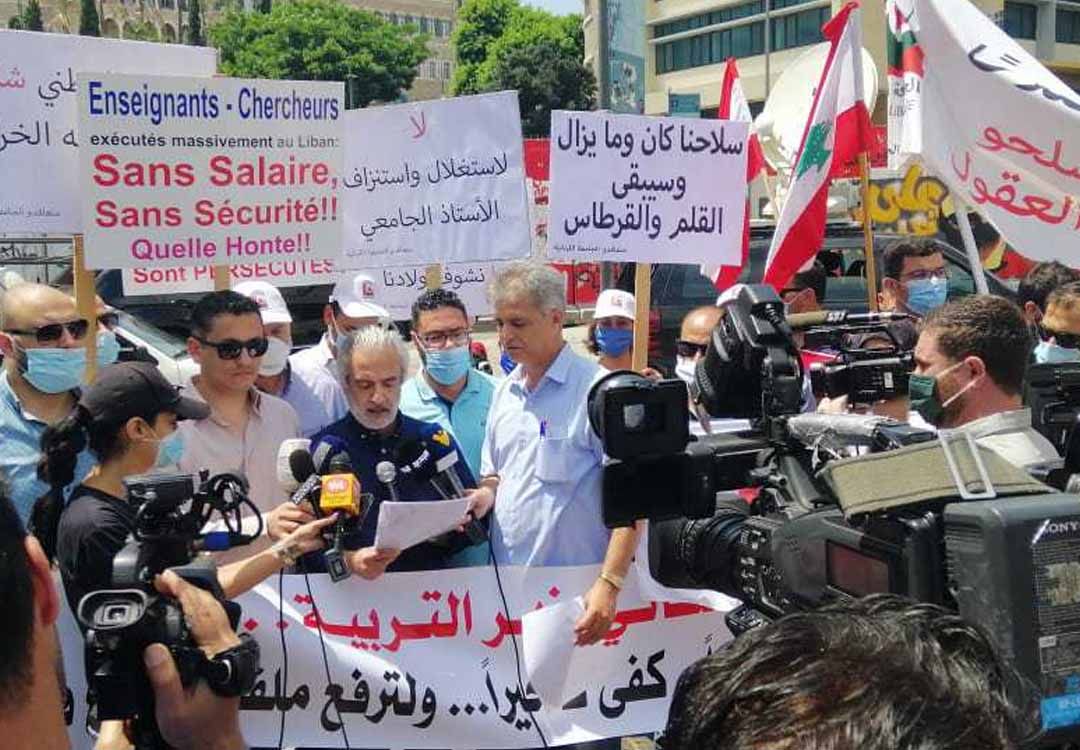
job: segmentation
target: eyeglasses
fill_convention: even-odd
[[[1070,349],[1080,349],[1080,334],[1076,334],[1058,331],[1047,328],[1040,322],[1036,324],[1037,331],[1039,336],[1042,341],[1049,341],[1051,338],[1059,346]]]
[[[708,344],[700,344],[679,339],[676,343],[676,351],[678,356],[688,358],[693,358],[699,354],[704,356],[708,348]]]
[[[43,344],[61,341],[65,328],[73,339],[81,340],[86,334],[90,325],[86,319],[78,319],[62,323],[52,323],[32,329],[5,329],[6,333],[17,335],[34,336],[37,342]]]
[[[233,339],[226,340],[221,342],[213,342],[196,337],[197,341],[216,350],[218,357],[224,360],[234,360],[240,358],[242,350],[246,350],[250,357],[255,358],[263,356],[268,349],[269,341],[266,337],[254,338],[243,342]]]
[[[98,316],[97,319],[98,325],[108,330],[113,330],[119,325],[119,314],[116,312],[107,312]]]
[[[439,331],[417,336],[425,348],[442,348],[447,346],[456,347],[465,345],[468,341],[470,333],[468,329],[459,329],[461,330],[446,332]]]
[[[914,271],[904,276],[902,281],[917,281],[931,279],[948,280],[948,273],[945,267],[938,269],[927,269]]]

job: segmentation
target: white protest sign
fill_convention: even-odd
[[[211,48],[124,41],[73,35],[0,30],[0,175],[0,233],[77,233],[82,231],[76,132],[76,76],[83,72],[145,73],[154,75],[175,74],[212,77],[216,69],[216,51]]]
[[[559,111],[552,112],[550,215],[547,253],[550,258],[580,261],[627,261],[732,265],[740,263],[746,188],[746,150],[749,124],[742,122]]]
[[[410,318],[412,304],[427,287],[426,266],[371,269],[343,269],[340,261],[322,260],[285,260],[234,265],[229,268],[231,286],[250,280],[266,281],[279,287],[329,285],[350,274],[367,273],[375,282],[375,299],[390,312],[397,321]],[[214,289],[214,266],[205,265],[196,267],[123,269],[123,289],[126,296],[209,292]],[[455,292],[462,300],[470,316],[488,315],[493,310],[486,293],[488,280],[493,279],[497,269],[494,263],[456,263],[442,266],[442,288]]]
[[[542,745],[540,731],[551,746],[661,730],[678,676],[688,665],[730,639],[723,615],[735,602],[717,594],[708,594],[714,611],[686,601],[641,600],[636,573],[629,575],[613,625],[604,644],[575,649],[567,669],[580,659],[602,658],[607,664],[605,681],[594,680],[562,705],[545,705],[524,676],[519,684],[515,651],[522,649],[522,614],[579,598],[595,582],[598,566],[542,568],[507,567],[499,571],[509,607],[504,611],[494,570],[490,567],[388,574],[373,582],[352,578],[334,585],[326,575],[310,575],[311,596],[303,575],[284,575],[280,612],[277,576],[237,600],[242,607],[241,628],[260,643],[262,667],[253,690],[241,699],[242,731],[250,745],[279,747],[279,732],[284,721],[284,747],[331,747],[350,747],[469,748],[534,748]],[[69,673],[83,670],[82,642],[65,637],[64,662]],[[552,648],[560,651],[566,640],[555,634]],[[324,667],[323,644],[329,664]]]
[[[341,212],[337,196],[342,153],[342,83],[104,75],[79,75],[80,186],[88,268],[158,268],[278,260],[337,258],[341,251]]]
[[[343,179],[346,226],[345,259],[352,267],[377,267],[521,258],[529,256],[531,244],[530,219],[526,198],[520,118],[516,92],[502,93],[356,110],[345,113],[348,130]]]

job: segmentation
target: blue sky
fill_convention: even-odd
[[[558,14],[578,13],[579,14],[583,12],[583,4],[582,0],[527,0],[527,4],[542,8],[551,12]]]

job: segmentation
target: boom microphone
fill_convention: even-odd
[[[821,310],[810,312],[789,314],[785,316],[787,321],[791,328],[796,330],[814,327],[844,324],[852,325],[888,323],[912,318],[907,313],[887,312],[851,313],[845,310]]]

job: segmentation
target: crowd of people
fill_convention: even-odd
[[[282,569],[322,572],[323,531],[335,518],[321,518],[309,504],[293,504],[277,479],[278,451],[284,441],[308,437],[313,455],[325,444],[345,453],[374,506],[343,542],[348,571],[369,581],[391,572],[497,564],[533,566],[600,565],[572,634],[579,646],[597,643],[609,632],[638,541],[639,527],[607,530],[600,515],[604,446],[590,427],[585,401],[592,385],[608,371],[632,368],[635,296],[616,289],[601,292],[582,356],[565,340],[564,278],[549,266],[520,262],[504,267],[489,287],[506,376],[496,379],[476,366],[471,315],[455,292],[425,290],[412,305],[410,336],[422,366],[410,377],[410,351],[364,274],[337,283],[323,311],[324,334],[316,345],[292,354],[292,316],[278,288],[262,281],[204,295],[192,310],[188,350],[200,369],[188,383],[174,388],[151,363],[119,361],[107,310],[95,322],[79,318],[73,298],[61,291],[30,283],[13,286],[0,301],[0,468],[6,488],[0,503],[0,576],[12,614],[0,639],[0,729],[35,727],[39,747],[62,747],[56,643],[50,632],[61,605],[49,570],[57,568],[71,608],[88,592],[108,588],[113,560],[135,525],[124,480],[153,471],[241,473],[266,530],[257,542],[216,555],[218,582],[232,598]],[[942,609],[885,597],[792,616],[750,632],[687,671],[675,695],[664,747],[1014,747],[1028,727],[1030,708],[1005,696],[1008,668],[983,634]],[[906,313],[887,338],[915,355],[908,393],[874,405],[817,398],[804,383],[803,410],[872,410],[929,427],[965,431],[979,443],[1024,469],[1061,462],[1055,446],[1036,430],[1021,397],[1028,363],[1080,362],[1080,274],[1056,262],[1036,265],[1020,285],[1017,301],[974,295],[947,301],[948,279],[942,249],[932,241],[903,241],[887,249],[882,262],[881,309]],[[453,531],[402,551],[374,546],[378,504],[396,500],[374,469],[409,443],[437,439],[462,458],[452,467],[488,540]],[[180,689],[169,652],[155,645],[145,653],[163,735],[176,747],[242,748],[235,700]],[[156,584],[179,599],[203,649],[211,655],[236,643],[214,598],[167,573]],[[691,385],[725,309],[723,303],[692,310],[681,323],[673,375]],[[797,274],[780,293],[789,313],[821,309],[829,271],[820,263]],[[432,484],[402,476],[396,493],[407,500],[439,500]],[[712,425],[691,417],[693,433],[746,427],[746,422],[716,416]],[[98,377],[86,386],[85,339],[97,335]],[[122,742],[122,727],[101,726],[103,741]],[[641,373],[659,380],[663,369],[655,363]]]

